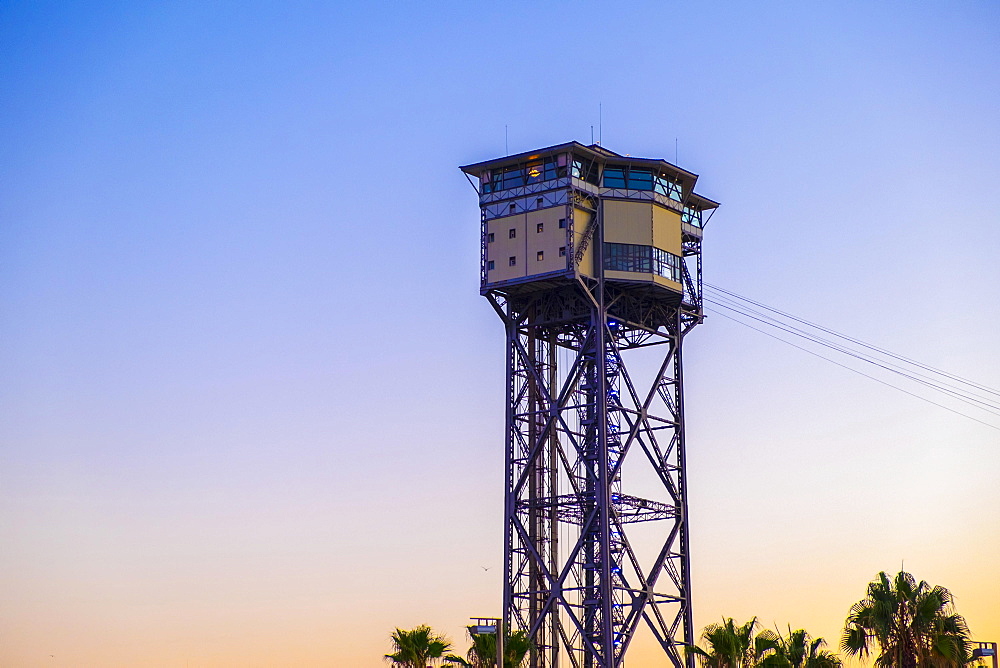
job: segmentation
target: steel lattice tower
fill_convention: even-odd
[[[681,645],[693,642],[685,456],[682,350],[683,337],[702,320],[701,273],[701,231],[718,204],[693,192],[697,176],[665,161],[622,156],[601,147],[570,143],[462,167],[479,193],[482,227],[481,289],[504,323],[506,334],[506,456],[503,619],[505,628],[525,630],[534,641],[531,667],[611,668],[620,666],[639,625],[647,625],[671,662],[679,668],[688,664]]]

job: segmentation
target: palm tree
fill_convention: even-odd
[[[842,662],[840,658],[828,650],[823,649],[827,642],[822,638],[812,638],[808,632],[802,629],[792,631],[789,625],[787,638],[766,629],[758,635],[758,644],[761,637],[766,637],[771,641],[768,645],[769,653],[760,659],[760,668],[842,668]]]
[[[446,661],[456,665],[468,668],[495,668],[497,663],[496,634],[477,634],[469,632],[472,644],[468,651],[466,659],[452,655],[445,657]],[[503,650],[503,668],[520,668],[532,648],[532,644],[528,638],[526,632],[519,630],[505,636]]]
[[[697,656],[704,668],[755,668],[760,657],[770,646],[771,640],[761,635],[754,639],[753,632],[757,625],[756,618],[738,627],[732,618],[724,618],[722,624],[709,624],[703,631],[701,637],[708,649],[693,645],[685,647],[688,653]]]
[[[879,655],[875,661],[877,668],[960,668],[969,662],[969,632],[964,618],[954,612],[953,596],[945,587],[929,585],[926,581],[917,582],[911,574],[901,571],[892,579],[883,571],[868,586],[866,597],[853,605],[846,620],[841,646],[850,655],[864,657],[878,649]]]
[[[496,634],[478,634],[469,632],[470,637],[472,644],[466,655],[468,660],[468,666],[472,668],[495,668],[497,664]]]
[[[822,638],[813,639],[805,630],[790,631],[787,638],[776,632],[765,629],[754,635],[757,624],[756,617],[743,625],[738,625],[730,618],[724,618],[722,624],[713,624],[706,627],[701,637],[708,649],[691,646],[686,648],[689,653],[698,657],[704,668],[842,668],[842,662],[837,656],[822,648],[827,644]]]
[[[428,625],[421,625],[411,630],[404,630],[397,628],[391,635],[394,650],[393,654],[386,654],[384,658],[400,668],[427,668],[428,662],[442,657],[444,653],[451,648],[451,643],[443,636],[434,633]]]
[[[528,637],[525,631],[519,630],[511,633],[505,636],[503,648],[504,652],[503,663],[504,661],[504,668],[520,668],[526,658],[533,648],[533,644]]]

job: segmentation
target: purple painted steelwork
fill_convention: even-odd
[[[552,185],[568,192],[550,200],[564,202],[568,253],[565,271],[490,285],[483,268],[482,291],[503,321],[506,329],[506,442],[503,615],[505,628],[526,631],[536,644],[529,661],[532,668],[619,668],[639,626],[645,624],[676,668],[694,665],[682,648],[693,641],[681,350],[684,336],[701,321],[701,230],[683,235],[683,283],[680,291],[653,284],[604,278],[604,194],[597,188],[565,177]],[[504,212],[505,193],[483,194],[483,264],[487,259],[487,205]],[[551,150],[585,149],[604,162],[625,157],[575,144],[555,147]],[[716,204],[692,194],[695,176],[678,169],[688,179],[684,205],[694,197],[707,211]],[[589,243],[595,259],[592,272],[578,270]],[[577,229],[576,212],[590,213],[587,229]],[[627,483],[642,488],[642,496],[624,492]],[[621,200],[621,190],[606,195]],[[462,169],[476,175],[474,166]],[[523,197],[520,189],[509,196]]]

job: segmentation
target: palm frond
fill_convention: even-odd
[[[877,647],[879,654],[875,662],[876,668],[961,668],[967,661],[968,629],[963,618],[953,612],[953,596],[946,588],[918,580],[910,573],[901,570],[891,578],[883,571],[867,586],[867,596],[849,609],[840,648],[850,655],[864,656]]]

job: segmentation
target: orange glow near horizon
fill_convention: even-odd
[[[965,402],[899,381],[895,390],[742,326],[710,309],[684,343],[685,436],[695,628],[729,617],[780,629],[802,627],[838,648],[844,617],[879,571],[905,571],[950,589],[976,640],[1000,641],[1000,393],[1000,122],[1000,3],[978,0],[939,3],[639,3],[37,2],[0,2],[0,668],[385,668],[391,630],[429,624],[465,653],[468,618],[500,614],[505,470],[505,329],[481,293],[482,200],[501,205],[495,192],[478,192],[458,166],[507,164],[506,154],[572,168],[570,146],[608,131],[615,152],[678,160],[677,178],[723,204],[704,228],[704,280],[980,385],[976,401]],[[567,236],[601,228],[574,229],[574,198],[558,199],[539,181],[521,189],[517,211],[563,202]],[[641,633],[625,668],[664,666],[648,632]],[[623,493],[644,481],[623,467]]]

